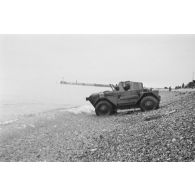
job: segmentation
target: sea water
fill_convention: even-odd
[[[16,101],[16,98],[11,101],[11,99],[2,101],[0,101],[0,124],[7,124],[15,121],[22,116],[33,114],[61,108],[69,108],[73,106],[61,103],[56,103],[40,101],[31,100],[33,101],[28,100],[24,101]]]
[[[94,112],[94,108],[86,99],[90,94],[96,92],[105,90],[105,88],[101,89],[101,88],[70,86],[63,86],[56,82],[51,83],[51,81],[45,82],[47,81],[34,81],[32,82],[24,81],[18,82],[4,83],[4,87],[0,89],[0,123],[9,123],[16,120],[21,116],[43,112],[52,110],[56,109],[60,109],[66,111],[76,114],[83,113],[81,112],[89,113]]]

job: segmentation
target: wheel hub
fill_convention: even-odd
[[[150,107],[153,105],[152,101],[147,101],[145,104],[145,106]]]
[[[100,108],[100,111],[103,113],[107,113],[108,110],[106,105],[102,105]]]

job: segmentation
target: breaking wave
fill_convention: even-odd
[[[9,120],[1,122],[0,121],[0,125],[7,125],[12,123],[18,120],[19,119],[15,119],[13,120]]]

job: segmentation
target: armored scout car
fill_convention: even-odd
[[[144,88],[142,83],[140,82],[134,82],[130,81],[120,82],[116,85],[109,84],[109,85],[100,84],[78,83],[72,83],[64,81],[61,81],[61,84],[79,85],[86,86],[107,87],[109,87],[113,90],[92,94],[88,97],[85,99],[88,101],[94,106],[95,110],[97,116],[104,116],[113,114],[117,112],[117,110],[129,109],[134,108],[139,108],[143,111],[147,111],[157,109],[159,108],[160,101],[161,97],[159,95],[159,91],[150,89]]]

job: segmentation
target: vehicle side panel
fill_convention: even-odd
[[[118,101],[118,107],[120,108],[124,108],[128,107],[127,108],[135,105],[139,99],[139,93],[135,90],[131,90],[129,91],[125,91],[120,94]]]

